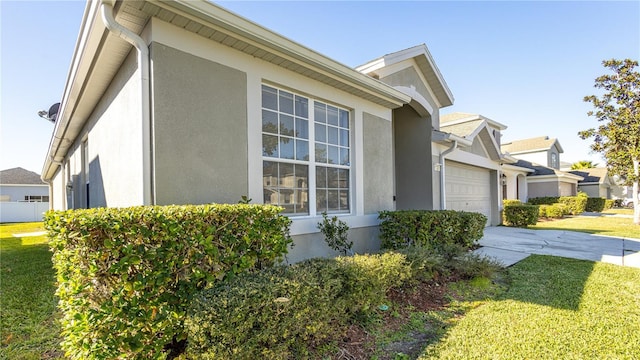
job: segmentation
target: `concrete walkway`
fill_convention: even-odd
[[[494,258],[506,266],[510,266],[522,260],[532,254],[549,255],[610,263],[618,265],[640,268],[640,239],[610,237],[570,231],[552,230],[533,230],[527,229],[500,226],[485,228],[484,237],[478,242],[482,247],[474,252]]]

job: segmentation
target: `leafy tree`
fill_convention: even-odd
[[[580,161],[572,164],[571,169],[572,170],[589,169],[594,168],[598,166],[598,163],[593,163],[592,161],[588,160],[582,160]]]
[[[640,225],[640,209],[638,195],[639,190],[640,166],[640,73],[636,69],[638,61],[628,59],[622,60],[611,59],[603,62],[603,66],[614,73],[603,75],[595,79],[595,88],[603,89],[604,93],[600,96],[592,95],[584,97],[584,101],[592,104],[595,110],[589,111],[588,115],[596,118],[602,124],[597,128],[592,128],[578,133],[582,139],[593,138],[591,149],[602,154],[607,161],[607,166],[612,174],[617,174],[629,184],[633,184],[634,218],[634,223]]]

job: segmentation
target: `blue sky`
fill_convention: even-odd
[[[346,65],[354,67],[385,54],[426,43],[455,98],[454,106],[442,109],[443,113],[458,111],[481,114],[508,126],[502,141],[547,135],[558,138],[565,151],[560,160],[571,162],[587,159],[604,164],[599,155],[589,154],[589,142],[577,138],[577,131],[598,125],[596,121],[586,115],[590,106],[581,99],[597,91],[593,88],[594,78],[606,72],[600,63],[606,58],[640,58],[640,1],[608,2],[507,1],[493,2],[430,1],[394,2],[219,2],[230,10]],[[20,166],[40,173],[54,126],[36,115],[38,110],[46,109],[61,98],[85,3],[81,1],[0,1],[1,31],[1,88],[0,169]]]

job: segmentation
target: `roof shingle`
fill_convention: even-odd
[[[36,185],[46,185],[46,183],[42,181],[40,175],[34,172],[24,169],[20,167],[15,167],[17,168],[8,169],[0,171],[0,184],[6,184],[19,185],[23,184]]]

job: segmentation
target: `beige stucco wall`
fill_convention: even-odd
[[[156,203],[160,205],[173,204],[235,203],[248,193],[247,152],[247,80],[244,72],[181,51],[159,43],[151,43],[151,55],[153,66],[153,117],[155,137],[155,177]]]
[[[292,236],[295,246],[289,249],[287,257],[288,263],[295,263],[307,259],[317,257],[333,257],[341,254],[334,251],[328,247],[321,232]],[[380,248],[379,229],[378,225],[369,227],[353,228],[349,230],[348,240],[353,241],[353,251],[358,254],[371,253],[378,252]]]
[[[381,210],[389,210],[393,209],[393,154],[392,150],[393,146],[393,134],[392,123],[385,119],[366,113],[363,114],[363,153],[364,163],[363,170],[364,190],[364,214],[376,213]]]

